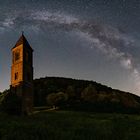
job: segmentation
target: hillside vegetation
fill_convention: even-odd
[[[85,111],[106,112],[111,112],[132,113],[140,113],[140,97],[130,93],[117,90],[111,88],[92,81],[81,80],[77,80],[68,78],[50,77],[45,77],[47,78],[42,78],[34,80],[34,105],[37,106],[44,106],[48,105],[52,106],[56,106],[63,109]]]

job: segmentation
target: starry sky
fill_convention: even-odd
[[[48,76],[70,77],[71,78],[93,80],[112,87],[113,88],[131,92],[140,96],[140,15],[140,0],[23,0],[5,0],[0,2],[0,91],[9,88],[10,82],[11,56],[11,48],[13,47],[23,31],[27,39],[34,50],[34,78],[38,78]]]

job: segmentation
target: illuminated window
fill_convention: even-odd
[[[18,51],[14,53],[14,59],[15,61],[19,60],[20,56],[20,51]]]
[[[16,72],[15,75],[15,80],[19,79],[18,78],[18,72]]]

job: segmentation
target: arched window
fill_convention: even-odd
[[[18,78],[18,72],[16,72],[15,75],[15,80],[19,79]]]
[[[20,51],[16,51],[15,54],[15,55],[14,58],[15,56],[15,61],[19,60],[20,56]]]

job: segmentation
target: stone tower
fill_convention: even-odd
[[[21,36],[15,45],[12,49],[12,58],[11,75],[11,88],[10,88],[12,93],[17,95],[21,100],[21,113],[24,114],[28,114],[32,113],[33,109],[33,50],[31,47],[23,34],[23,32]]]

